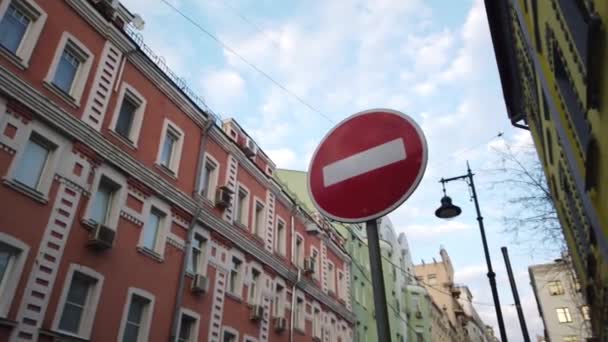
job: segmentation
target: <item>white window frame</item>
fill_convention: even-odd
[[[234,335],[235,337],[235,342],[238,342],[239,340],[239,331],[231,327],[227,326],[222,326],[221,332],[221,336],[220,341],[223,342],[224,342],[224,336],[225,332],[227,332]]]
[[[209,153],[204,153],[204,159],[203,166],[201,170],[200,181],[200,185],[198,191],[200,194],[205,190],[205,186],[209,183],[209,189],[205,198],[213,203],[215,200],[215,196],[219,183],[219,177],[221,164]],[[212,163],[215,167],[210,180],[207,180],[205,176],[206,172],[206,167],[208,163]]]
[[[568,324],[573,322],[572,315],[568,307],[558,307],[555,309],[557,315],[559,325],[560,324]],[[562,310],[565,320],[566,321],[561,321],[560,318],[560,310]]]
[[[305,249],[305,240],[303,235],[297,232],[293,235],[295,235],[294,240],[294,244],[293,253],[294,253],[293,260],[294,258],[294,263],[297,267],[301,269],[304,267]],[[297,242],[299,238],[301,241],[301,251],[298,251],[298,244]]]
[[[24,69],[28,68],[32,53],[38,41],[48,15],[34,0],[9,0],[0,3],[0,20],[3,18],[10,4],[13,4],[21,10],[29,18],[30,22],[22,39],[19,46],[14,55],[4,49],[0,49],[1,53],[20,68]]]
[[[248,279],[247,302],[251,305],[261,305],[263,280],[264,274],[262,266],[259,263],[251,261],[249,265],[248,270]],[[253,281],[253,272],[254,270],[258,272],[259,275],[255,284],[255,293],[251,294],[251,288]]]
[[[275,244],[274,249],[278,254],[282,256],[286,256],[287,252],[287,224],[285,220],[281,217],[277,215],[276,217],[275,238]],[[278,233],[279,229],[279,224],[283,224],[283,237],[281,240]]]
[[[230,267],[228,274],[228,280],[226,283],[226,293],[227,293],[236,297],[239,299],[242,299],[242,296],[244,284],[244,279],[246,272],[246,265],[245,258],[243,254],[235,250],[234,249],[230,255],[229,263]],[[232,269],[233,257],[240,261],[240,269],[237,274],[236,285],[236,292],[230,290],[230,280]]]
[[[337,270],[336,274],[337,280],[337,295],[339,299],[347,300],[346,299],[346,275],[344,271],[342,270]]]
[[[285,317],[285,313],[287,300],[287,289],[285,281],[281,278],[277,278],[274,283],[274,289],[273,293],[274,293],[273,313],[274,317],[281,317],[279,318]],[[276,289],[279,285],[282,287],[282,295],[281,297]]]
[[[101,165],[97,168],[91,188],[91,193],[86,207],[84,216],[86,220],[91,221],[90,219],[91,213],[95,199],[95,195],[101,181],[102,177],[106,178],[112,182],[118,187],[111,199],[110,209],[107,220],[105,224],[108,227],[116,231],[118,226],[118,222],[120,217],[120,211],[126,202],[127,194],[127,181],[125,176],[107,165]]]
[[[320,263],[321,256],[319,251],[315,246],[311,246],[310,251],[310,257],[313,258],[316,251],[316,257],[313,259],[315,260],[314,267],[315,272],[313,274],[313,279],[318,280],[320,279],[321,270]]]
[[[165,117],[163,124],[159,147],[157,153],[156,164],[160,167],[169,171],[173,173],[173,176],[177,177],[179,169],[182,153],[183,145],[185,138],[185,134],[181,128],[170,120]],[[173,149],[168,166],[162,165],[161,158],[166,138],[167,138],[169,131],[178,138],[176,143],[173,148]]]
[[[312,313],[312,335],[313,337],[322,338],[322,312],[321,308],[319,304],[315,302],[314,304],[313,302]],[[317,314],[318,311],[318,316]]]
[[[249,212],[251,193],[249,189],[244,185],[239,182],[236,188],[235,199],[235,208],[234,212],[236,216],[239,212],[238,208],[239,206],[239,193],[241,188],[247,192],[245,199],[245,207],[241,209],[241,216],[244,216],[244,222],[242,222],[242,217],[235,217],[235,222],[240,225],[247,227],[249,226]]]
[[[126,138],[132,146],[137,147],[142,124],[147,103],[147,101],[143,95],[137,91],[134,87],[127,83],[123,82],[119,92],[114,111],[109,127],[110,130],[119,137],[124,140]],[[127,138],[116,131],[116,127],[122,105],[126,97],[130,98],[132,102],[136,103],[138,106],[133,116],[131,126],[128,136]]]
[[[329,260],[327,260],[327,283],[328,291],[333,292],[331,293],[337,294],[336,291],[336,268],[334,263]]]
[[[149,292],[135,287],[129,287],[120,325],[120,330],[117,341],[122,342],[126,326],[131,302],[134,295],[149,300],[149,302],[143,313],[141,326],[139,331],[138,340],[133,342],[139,342],[148,341],[151,324],[154,310],[155,296]]]
[[[164,255],[167,237],[171,231],[172,220],[171,211],[169,205],[157,198],[151,196],[144,205],[144,226],[142,226],[137,248],[146,252],[152,252],[162,259],[164,259]],[[161,220],[156,238],[155,248],[152,250],[144,246],[144,241],[145,225],[153,209],[160,212],[165,215]]]
[[[211,244],[211,240],[210,233],[206,230],[199,226],[195,226],[194,234],[199,236],[206,240],[205,246],[205,250],[201,254],[197,263],[198,267],[197,269],[193,270],[195,274],[206,276],[207,274],[210,257]]]
[[[303,331],[305,330],[305,316],[306,312],[305,307],[306,307],[306,303],[304,295],[298,292],[297,294],[296,292],[295,308],[294,307],[295,312],[294,323],[294,328],[298,330]],[[300,300],[301,300],[301,304],[299,307],[298,302]]]
[[[30,248],[27,244],[12,236],[2,232],[0,232],[0,243],[4,244],[18,251],[18,254],[14,256],[14,260],[11,261],[7,271],[5,271],[4,279],[0,279],[0,317],[7,318],[15,293],[17,287],[19,283]]]
[[[83,93],[95,56],[82,42],[69,32],[65,31],[62,35],[58,45],[55,51],[54,56],[44,81],[46,86],[57,95],[66,100],[71,104],[79,107]],[[58,65],[64,51],[70,44],[74,50],[75,49],[82,51],[82,56],[78,56],[82,59],[72,82],[70,90],[68,94],[53,84],[53,82]]]
[[[88,267],[82,265],[71,263],[64,281],[62,292],[57,306],[57,310],[52,323],[53,330],[57,331],[70,336],[74,336],[88,340],[90,339],[92,327],[95,319],[95,316],[103,286],[104,279],[103,275]],[[63,314],[70,286],[75,272],[79,272],[89,277],[96,279],[97,282],[93,288],[89,290],[86,307],[81,318],[80,327],[78,334],[59,330],[59,323]]]
[[[178,336],[181,328],[182,317],[185,315],[195,320],[194,328],[193,328],[192,332],[191,341],[198,341],[199,332],[200,326],[200,315],[194,311],[183,307],[181,308],[180,309],[180,318],[178,323],[177,332]],[[177,341],[177,336],[176,339]]]
[[[249,335],[244,335],[243,338],[243,342],[258,342],[257,338],[253,337]]]
[[[252,207],[253,211],[251,228],[251,232],[253,235],[264,239],[265,235],[266,227],[266,206],[265,202],[258,197],[254,196]],[[260,226],[258,228],[258,224],[259,216],[258,218],[257,208],[258,204],[262,206]]]

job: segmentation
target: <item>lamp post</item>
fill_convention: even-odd
[[[497,289],[496,285],[495,274],[492,267],[486,236],[477,196],[472,173],[469,165],[467,161],[467,174],[455,177],[447,178],[446,179],[442,178],[439,182],[442,184],[444,196],[441,200],[441,206],[436,210],[435,214],[438,218],[447,219],[455,217],[461,214],[461,208],[453,204],[451,198],[446,195],[445,184],[452,181],[459,180],[465,180],[470,188],[477,215],[477,219],[481,235],[488,272],[487,275],[491,287],[494,304],[502,342],[507,342],[507,338]]]

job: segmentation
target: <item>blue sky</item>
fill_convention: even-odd
[[[529,245],[514,245],[511,236],[501,233],[506,189],[490,186],[497,175],[484,171],[495,167],[498,159],[494,149],[503,147],[505,143],[518,146],[530,142],[528,132],[511,127],[507,119],[482,0],[377,0],[284,1],[256,0],[169,0],[173,5],[186,13],[228,46],[323,114],[317,113],[284,92],[254,69],[200,31],[159,0],[122,0],[130,10],[141,15],[147,23],[142,33],[146,42],[205,99],[210,108],[224,117],[235,117],[280,167],[305,170],[315,146],[333,124],[358,111],[378,107],[392,108],[409,114],[421,125],[429,145],[429,163],[425,177],[415,194],[401,207],[390,215],[398,232],[407,232],[415,263],[437,257],[441,245],[447,249],[455,266],[457,282],[469,284],[477,302],[492,303],[474,210],[465,183],[448,184],[448,192],[463,209],[463,215],[451,221],[441,221],[432,216],[442,194],[437,179],[465,173],[467,159],[477,173],[476,181],[487,228],[493,265],[497,274],[503,310],[511,342],[522,340],[499,246],[509,246],[531,336],[543,331],[529,283],[527,265],[551,260],[555,255],[531,253]],[[485,322],[496,326],[493,306],[477,305],[477,309]],[[505,132],[504,138],[494,138],[499,132]]]

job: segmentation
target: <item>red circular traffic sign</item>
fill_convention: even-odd
[[[427,147],[425,138],[419,126],[408,116],[397,111],[386,109],[373,109],[354,114],[337,125],[323,138],[312,157],[308,172],[308,190],[314,204],[323,215],[341,222],[356,223],[374,219],[385,215],[394,210],[410,196],[418,185],[426,169],[427,157]]]

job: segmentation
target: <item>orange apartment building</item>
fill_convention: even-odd
[[[0,239],[0,341],[220,341],[231,342],[302,341],[351,341],[354,318],[350,303],[350,259],[343,249],[343,241],[324,224],[310,215],[273,179],[274,164],[234,120],[219,121],[144,42],[132,23],[136,18],[116,0],[0,0]]]

